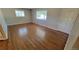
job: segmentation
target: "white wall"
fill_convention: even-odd
[[[33,21],[33,22],[47,27],[57,30],[67,33],[70,33],[71,30],[76,17],[77,17],[77,11],[78,13],[77,9],[63,9],[55,8],[52,8],[48,9],[36,9],[32,10],[32,13],[33,17],[32,15]],[[36,18],[36,11],[39,10],[47,10],[47,20],[46,21],[38,20]]]
[[[4,16],[6,23],[7,21],[7,25],[11,25],[20,24],[24,23],[31,22],[31,14],[29,9],[16,8],[4,8],[2,9],[3,15]],[[25,12],[25,16],[23,17],[16,17],[15,12],[15,10],[23,10]]]
[[[66,44],[65,49],[68,50],[74,49],[74,47],[73,47],[76,41],[79,36],[79,14],[74,24],[70,34],[68,40]],[[77,48],[76,47],[76,49],[77,49]]]
[[[60,17],[59,24],[58,22],[57,29],[59,30],[70,34],[73,24],[75,21],[78,14],[78,9],[69,8],[67,9],[62,9],[62,11]]]
[[[0,10],[0,24],[2,25],[3,31],[4,31],[6,35],[6,40],[8,37],[7,26],[7,25],[3,16],[1,9]]]
[[[32,15],[33,22],[38,24],[46,26],[53,29],[57,29],[57,25],[59,17],[60,17],[61,9],[56,8],[58,9],[53,8],[55,9],[49,8],[51,9],[36,9],[32,10],[32,13],[33,17]],[[38,10],[47,10],[47,17],[46,21],[44,20],[45,21],[41,20],[37,20],[36,17],[36,11]]]

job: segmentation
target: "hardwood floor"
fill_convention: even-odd
[[[75,43],[72,48],[74,50],[79,50],[79,37],[78,37],[76,42]]]
[[[9,39],[5,41],[0,41],[0,49],[4,49],[15,50],[60,50],[64,49],[65,44],[68,36],[68,34],[54,30],[52,30],[48,28],[35,24],[31,23],[27,23],[29,24],[22,24],[10,26],[8,27],[9,35]]]

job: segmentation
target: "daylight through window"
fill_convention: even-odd
[[[16,17],[24,17],[25,16],[24,11],[15,10]]]
[[[46,20],[47,16],[47,11],[45,10],[46,11],[42,10],[44,11],[37,11],[36,14],[36,19],[45,20]]]

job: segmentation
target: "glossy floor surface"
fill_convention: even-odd
[[[9,36],[9,39],[4,41],[0,41],[0,49],[4,49],[15,50],[49,50],[47,49],[51,50],[54,49],[52,50],[64,49],[65,44],[67,40],[68,35],[65,33],[53,30],[50,29],[42,26],[31,23],[27,23],[29,24],[24,24],[9,26],[8,28],[9,34],[8,32]]]
[[[74,50],[79,50],[79,37],[78,37],[75,43],[72,48]]]

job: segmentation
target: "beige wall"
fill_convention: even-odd
[[[71,30],[76,17],[77,17],[77,11],[78,13],[77,9],[63,9],[55,8],[52,8],[48,9],[36,9],[32,10],[32,13],[33,17],[32,15],[33,21],[34,22],[41,25],[46,26],[53,29],[61,31],[66,33],[70,33]],[[38,20],[36,18],[36,11],[39,10],[47,10],[47,20],[46,21]]]
[[[19,8],[21,9],[11,8],[4,8],[3,10],[2,8],[3,15],[5,18],[6,23],[7,21],[7,25],[11,25],[20,24],[24,23],[31,22],[31,15],[30,10],[26,9],[23,9]],[[15,12],[15,10],[23,10],[25,12],[25,16],[23,17],[16,17]]]
[[[8,37],[7,26],[7,25],[3,16],[2,11],[0,8],[0,24],[2,25],[3,31],[4,31],[6,35],[5,39],[9,38]]]

